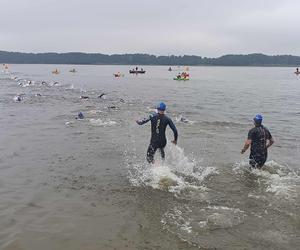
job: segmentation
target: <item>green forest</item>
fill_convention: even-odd
[[[174,56],[175,55],[167,56],[158,56],[146,54],[117,54],[109,55],[97,53],[81,53],[77,52],[63,53],[26,53],[14,52],[0,51],[0,63],[21,64],[75,64],[98,65],[192,65],[197,66],[197,65],[220,66],[295,66],[300,65],[300,56],[284,55],[278,55],[272,56],[256,53],[244,55],[226,55],[215,58],[211,58],[192,55]]]

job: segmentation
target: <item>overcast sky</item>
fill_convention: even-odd
[[[0,50],[28,52],[68,52],[73,51],[111,54],[118,53],[148,53],[158,55],[164,55],[173,54],[178,55],[189,54],[213,57],[231,53],[240,53],[244,54],[258,52],[272,55],[277,54],[287,54],[300,55],[300,0],[162,0],[18,0],[0,0]]]

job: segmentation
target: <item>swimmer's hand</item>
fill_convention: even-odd
[[[175,145],[177,145],[177,141],[175,140],[174,140],[171,142]]]

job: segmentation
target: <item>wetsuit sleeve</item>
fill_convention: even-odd
[[[178,132],[176,128],[176,127],[171,119],[170,118],[168,123],[174,134],[174,140],[177,141],[178,137]]]
[[[153,118],[154,118],[155,114],[150,114],[148,118],[145,118],[141,120],[137,120],[137,122],[136,120],[137,124],[142,125],[148,122]]]
[[[149,118],[145,118],[141,120],[138,120],[136,121],[138,125],[142,125],[150,121],[151,119],[151,117],[147,117]]]
[[[253,140],[254,138],[254,132],[252,128],[251,130],[249,130],[247,139],[249,140]]]
[[[271,140],[272,138],[272,136],[269,130],[265,128],[266,135],[266,139]]]

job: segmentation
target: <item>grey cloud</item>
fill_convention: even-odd
[[[55,51],[60,52],[75,51],[109,53],[130,53],[141,52],[157,54],[194,54],[206,56],[217,56],[229,53],[244,53],[261,52],[271,54],[300,54],[300,48],[297,44],[300,38],[297,25],[300,20],[298,12],[300,8],[300,2],[289,0],[285,1],[275,0],[246,0],[242,1],[234,0],[221,1],[217,0],[191,0],[187,1],[175,0],[154,0],[150,1],[140,0],[112,0],[108,1],[98,0],[69,0],[41,0],[37,1],[29,0],[0,0],[0,50],[35,52]]]

